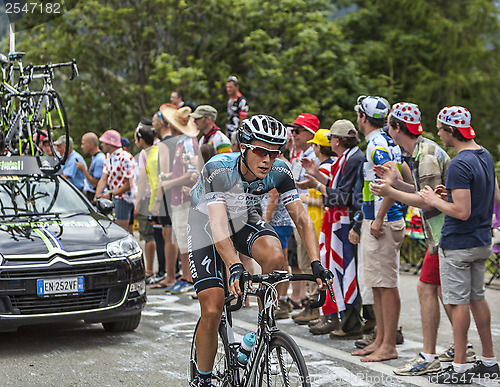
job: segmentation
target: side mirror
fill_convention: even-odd
[[[114,209],[114,204],[111,200],[105,199],[99,198],[101,199],[97,199],[95,204],[98,211],[105,215],[109,215],[113,213]]]

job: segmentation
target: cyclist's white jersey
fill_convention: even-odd
[[[230,219],[247,216],[247,212],[258,205],[263,195],[272,189],[276,188],[284,205],[300,200],[291,171],[287,164],[281,160],[276,159],[267,175],[264,179],[251,182],[246,182],[242,177],[239,164],[241,153],[223,153],[212,157],[205,165],[196,184],[191,191],[192,197],[192,206],[201,213],[208,215],[208,206],[214,203],[226,203],[228,215]]]

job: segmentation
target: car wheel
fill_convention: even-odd
[[[140,322],[141,318],[141,313],[136,314],[118,321],[107,322],[103,322],[102,324],[105,330],[109,332],[127,332],[134,331],[138,326]]]

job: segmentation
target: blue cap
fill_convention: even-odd
[[[130,141],[127,138],[123,137],[121,137],[121,141],[122,147],[125,147],[129,148],[131,144],[130,145]]]

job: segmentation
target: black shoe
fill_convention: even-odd
[[[489,367],[485,366],[481,360],[477,360],[473,367],[469,369],[465,372],[471,379],[471,380],[476,378],[493,380],[498,379],[500,375],[500,371],[498,363],[494,365]]]
[[[451,365],[445,369],[437,374],[429,376],[429,380],[431,383],[444,384],[472,384],[472,378],[465,372],[456,372],[453,367],[453,365]]]

